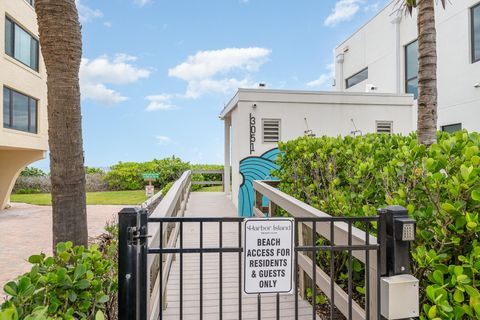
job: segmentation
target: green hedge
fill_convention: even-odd
[[[403,136],[398,135],[370,134],[362,137],[314,138],[304,137],[278,145],[282,152],[278,161],[281,169],[273,174],[281,179],[280,189],[293,196],[335,216],[349,216],[376,215],[376,209],[394,204],[405,206],[411,216],[417,220],[417,238],[411,252],[413,274],[420,279],[421,293],[422,319],[480,319],[480,297],[478,289],[480,266],[479,220],[480,202],[480,134],[462,131],[452,134],[438,133],[438,143],[427,148],[418,144],[415,135]],[[321,255],[317,263],[322,264]],[[355,271],[360,272],[358,265]]]
[[[183,172],[189,169],[190,165],[180,159],[175,157],[174,157],[140,163],[134,162],[121,162],[111,167],[111,170],[106,175],[106,180],[110,188],[114,190],[138,190],[144,188],[145,184],[142,174],[152,172],[161,174],[159,178],[154,184],[157,188],[161,189],[169,182],[177,180]]]

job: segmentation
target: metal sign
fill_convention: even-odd
[[[147,197],[151,197],[155,194],[154,190],[154,186],[152,185],[147,185],[145,189],[146,193],[146,194]]]
[[[248,294],[271,293],[293,293],[293,277],[294,223],[293,219],[285,218],[267,218],[259,219],[254,218],[250,219],[246,219],[244,225],[244,292]]]
[[[160,176],[160,174],[156,173],[143,173],[142,176],[144,180],[155,180],[159,178]]]

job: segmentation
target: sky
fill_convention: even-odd
[[[218,116],[223,107],[233,96],[239,87],[256,87],[261,82],[274,89],[332,90],[333,66],[333,49],[386,5],[386,0],[76,0],[83,32],[83,57],[80,72],[85,160],[87,166],[107,167],[121,161],[148,161],[174,155],[192,163],[223,163],[223,123]],[[32,165],[48,171],[48,158]]]

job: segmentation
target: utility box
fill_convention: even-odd
[[[389,320],[410,318],[419,316],[419,280],[410,274],[402,274],[389,277],[381,277],[381,312],[382,316]]]

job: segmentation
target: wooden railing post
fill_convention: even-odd
[[[278,207],[273,201],[269,201],[268,211],[268,215],[269,217],[273,217],[277,214],[276,213]]]
[[[298,232],[299,246],[309,246],[313,245],[312,238],[312,229],[303,223],[300,223]],[[304,270],[300,268],[299,273],[299,284],[298,282],[300,296],[304,299],[308,299],[306,293],[307,288],[311,288],[313,283],[312,280]],[[306,252],[302,254],[304,254],[310,258],[312,258],[312,252]]]

